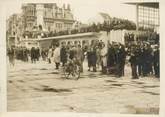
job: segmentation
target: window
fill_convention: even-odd
[[[154,8],[146,7],[140,7],[140,5],[138,11],[139,9],[139,22],[140,26],[143,25],[141,26],[148,27],[152,27],[156,25],[160,25],[158,24],[159,18],[158,9]]]

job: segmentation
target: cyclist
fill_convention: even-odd
[[[69,59],[73,61],[73,63],[79,66],[80,66],[81,71],[83,71],[83,64],[82,66],[83,60],[84,59],[83,52],[81,46],[82,45],[76,45],[78,46],[73,45],[69,52]]]
[[[77,78],[79,78],[80,72],[81,70],[82,72],[82,50],[80,45],[77,46],[77,47],[74,45],[70,48],[69,53],[68,61],[65,67],[65,73],[66,71],[68,75],[67,76],[68,78],[70,73],[73,77],[74,76],[78,75]]]
[[[77,63],[80,67],[80,72],[83,72],[83,65],[84,55],[83,51],[80,44],[79,46],[78,44],[76,54],[75,56]]]

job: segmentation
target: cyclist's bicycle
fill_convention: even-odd
[[[67,63],[64,65],[63,69],[64,77],[67,79],[71,78],[76,79],[78,80],[80,77],[80,65],[79,65],[77,60],[74,58],[73,60],[69,59]]]

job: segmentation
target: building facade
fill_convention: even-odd
[[[24,23],[24,29],[25,31],[29,31],[33,30],[34,27],[38,27],[38,26],[42,27],[42,30],[45,31],[54,31],[58,32],[62,30],[69,30],[74,22],[73,14],[71,13],[71,9],[69,4],[66,6],[64,3],[62,8],[58,7],[56,3],[50,3],[44,4],[46,3],[41,4],[37,3],[35,4],[26,4],[22,5],[22,11]]]
[[[158,30],[159,26],[159,4],[157,3],[142,3],[144,4],[140,4],[136,7],[139,7],[137,8],[138,12],[137,10],[138,14],[138,19],[139,27],[149,28],[153,28],[156,32]]]
[[[159,2],[154,1],[156,0],[152,0],[149,2],[141,1],[135,0],[137,1],[132,1],[126,2],[126,4],[135,5],[136,7],[136,19],[137,31],[142,28],[145,29],[149,28],[154,30],[155,32],[159,32],[160,21],[159,12]]]
[[[23,28],[22,15],[20,14],[15,14],[11,15],[7,20],[6,25],[6,31],[7,45],[8,46],[19,44],[19,43],[21,40],[21,39],[23,32]]]
[[[159,6],[159,2],[155,0],[145,1],[145,0],[143,1],[138,0],[134,1],[130,1],[126,2],[126,4],[135,5],[136,9],[136,32],[138,33],[140,31],[147,31],[146,35],[143,38],[143,40],[145,40],[153,44],[159,44],[159,33],[160,21]],[[138,38],[139,41],[139,39],[138,35],[134,35],[136,42]]]
[[[30,32],[31,35],[33,35],[39,31],[48,32],[57,32],[65,30],[70,30],[75,21],[69,4],[67,5],[63,4],[63,6],[62,7],[58,7],[56,3],[28,3],[22,5],[22,12],[19,14],[14,14],[9,17],[6,21],[6,38],[7,44],[8,46],[15,45],[19,45],[20,42],[25,38],[29,38],[29,37],[25,35]]]

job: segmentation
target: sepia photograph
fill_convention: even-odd
[[[156,0],[151,0],[147,2],[139,0],[120,0],[116,1],[112,0],[92,0],[88,1],[82,0],[54,0],[54,2],[29,2],[9,3],[6,13],[6,42],[7,86],[7,112],[63,112],[86,113],[138,114],[159,115],[160,107],[160,23],[159,2]]]

